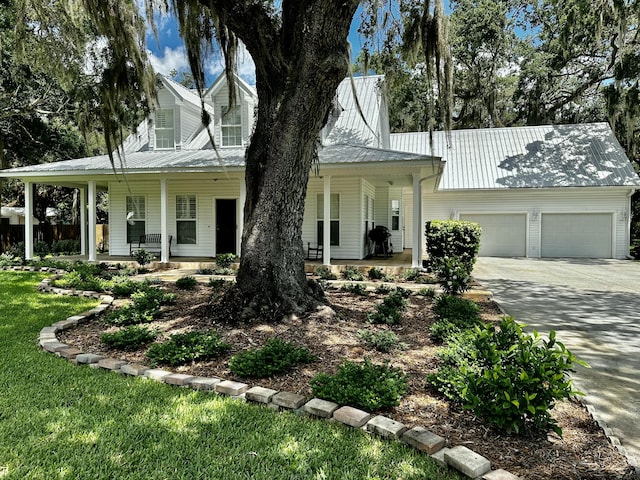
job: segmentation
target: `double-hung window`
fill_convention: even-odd
[[[223,107],[223,112],[222,116],[221,129],[222,139],[221,144],[223,147],[236,146],[242,146],[242,118],[240,106],[234,106],[232,107]]]
[[[134,243],[139,241],[140,237],[146,233],[146,200],[144,196],[126,196],[126,221],[127,243]]]
[[[340,194],[330,194],[330,246],[339,246],[340,242]],[[317,244],[322,246],[324,235],[324,194],[317,194]]]
[[[155,143],[157,149],[172,149],[175,147],[174,134],[174,109],[158,109],[155,113],[156,122],[155,123]]]
[[[176,222],[177,244],[196,244],[197,238],[197,229],[196,220],[197,216],[196,211],[197,204],[195,195],[176,195]]]

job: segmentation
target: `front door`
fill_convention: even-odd
[[[216,199],[215,208],[216,206],[216,255],[227,253],[237,254],[236,244],[237,232],[237,214],[236,199]]]

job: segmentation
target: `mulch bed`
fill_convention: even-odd
[[[437,368],[435,353],[437,346],[430,338],[429,326],[435,320],[431,310],[432,300],[418,296],[411,296],[409,306],[400,325],[392,327],[368,324],[366,313],[374,310],[385,296],[372,293],[366,297],[331,289],[326,293],[334,311],[323,309],[301,318],[290,318],[278,324],[258,322],[246,325],[234,325],[212,321],[209,314],[214,291],[210,286],[198,285],[194,291],[180,291],[176,304],[163,307],[163,317],[147,326],[162,332],[157,341],[163,341],[172,334],[186,331],[216,329],[231,346],[229,353],[214,361],[199,362],[171,369],[181,373],[234,380],[282,391],[289,391],[311,396],[310,381],[319,372],[335,373],[344,360],[360,361],[369,356],[374,363],[390,362],[392,366],[402,368],[409,376],[409,391],[399,406],[383,413],[409,426],[420,425],[445,438],[448,446],[464,445],[490,459],[494,468],[503,468],[524,479],[538,480],[547,479],[631,479],[635,477],[624,456],[615,449],[581,403],[574,401],[563,401],[556,405],[554,415],[563,431],[563,438],[553,434],[536,438],[508,435],[496,431],[469,412],[451,404],[425,382],[425,375]],[[265,379],[236,378],[228,368],[228,360],[236,353],[263,345],[267,339],[275,337],[306,347],[320,358],[318,362],[300,367],[287,374]],[[63,342],[76,346],[84,352],[100,353],[132,362],[148,364],[144,350],[125,352],[106,348],[100,341],[101,333],[117,330],[97,320],[60,334]],[[366,348],[357,336],[357,331],[365,328],[379,330],[391,329],[409,347],[405,350],[385,354]],[[481,303],[484,320],[495,321],[501,316],[498,306],[492,302]],[[163,288],[174,291],[174,284],[164,284]]]

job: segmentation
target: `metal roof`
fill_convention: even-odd
[[[130,173],[219,171],[224,168],[244,168],[245,148],[218,148],[219,158],[213,150],[172,150],[148,151],[128,153],[122,157],[122,166],[117,157],[115,159],[117,170],[124,168]],[[435,160],[430,156],[351,145],[332,145],[319,148],[319,162],[326,165],[395,162],[403,161],[422,162],[426,163]],[[109,174],[114,171],[108,155],[98,156],[22,167],[0,171],[0,176],[14,177],[18,178],[41,175],[68,175]]]
[[[468,130],[455,130],[451,132],[451,143],[448,148],[445,132],[433,132],[433,155],[442,157],[447,163],[438,190],[526,188],[578,187],[587,186],[640,186],[640,181],[629,160],[608,124],[603,123],[556,125]],[[429,133],[391,134],[391,149],[424,154],[431,154]]]

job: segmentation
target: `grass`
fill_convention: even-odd
[[[226,479],[419,479],[455,479],[457,474],[441,470],[424,455],[397,442],[385,441],[354,429],[294,415],[276,413],[255,405],[242,403],[223,397],[77,366],[39,349],[36,343],[39,329],[92,307],[96,303],[89,300],[36,293],[35,285],[44,275],[37,273],[0,272],[0,457],[0,479]]]

